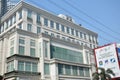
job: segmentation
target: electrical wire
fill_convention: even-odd
[[[61,7],[52,1],[48,0],[49,2],[53,4],[57,7],[68,13],[73,15],[75,17],[81,20],[87,24],[91,26],[92,26],[98,30],[102,31],[103,33],[107,33],[106,32],[98,28],[85,20],[76,15],[65,9]],[[43,7],[44,9],[45,7],[36,2],[32,0],[31,1],[31,2],[37,5],[39,5]],[[110,40],[103,37],[99,35],[99,37],[100,37],[104,40],[110,42]],[[49,9],[49,11],[54,13],[56,12]],[[107,32],[108,36],[109,34],[110,36],[115,38],[115,37],[111,35],[108,33]],[[47,8],[47,10],[48,10],[48,9]]]
[[[117,38],[119,37],[116,37],[110,34],[99,28],[90,23],[76,15],[69,11],[65,9],[59,5],[54,2],[50,0],[47,1],[53,4],[57,7],[72,15],[77,18],[78,18],[87,24],[100,31],[104,33],[105,33],[113,38],[116,38],[119,42],[120,40]]]
[[[68,5],[73,8],[77,11],[83,14],[92,20],[101,25],[105,28],[111,31],[112,32],[113,32],[119,35],[120,33],[113,30],[103,23],[92,17],[83,11],[76,7],[66,0],[61,0]]]

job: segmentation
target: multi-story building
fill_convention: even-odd
[[[7,11],[14,7],[14,6],[18,4],[19,1],[22,1],[20,0],[7,0]]]
[[[8,11],[16,5],[18,5],[16,4],[22,0],[0,0],[0,16],[2,16]]]
[[[0,0],[0,17],[4,15],[7,11],[7,0]]]
[[[72,18],[67,16],[61,15],[57,16],[42,9],[33,6],[25,2],[21,2],[15,6],[12,10],[8,11],[5,15],[1,17],[0,38],[0,75],[4,75],[5,80],[15,80],[13,79],[22,80],[90,80],[91,78],[92,68],[91,63],[91,59],[90,57],[92,53],[92,48],[97,47],[98,42],[97,41],[97,37],[98,35],[94,32],[84,28],[80,25],[75,24],[75,23]]]

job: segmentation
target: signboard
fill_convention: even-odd
[[[119,63],[120,61],[120,48],[117,48],[118,57]]]
[[[95,55],[97,66],[98,67],[104,68],[107,69],[109,68],[110,69],[115,73],[115,76],[112,78],[115,78],[120,77],[120,69],[118,60],[118,56],[116,51],[116,47],[115,44],[110,44],[106,46],[105,46],[95,49],[94,48]]]

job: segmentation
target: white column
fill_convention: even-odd
[[[30,37],[25,37],[25,55],[30,56]]]
[[[58,65],[54,63],[55,64],[51,64],[50,66],[50,70],[51,80],[58,80]]]
[[[14,69],[17,70],[18,70],[18,60],[14,60]]]
[[[36,19],[37,14],[34,12],[32,12],[32,18],[34,26],[33,24],[32,27],[32,32],[36,33],[37,32],[37,28]]]
[[[48,48],[47,46],[48,50],[48,58],[49,60],[51,56],[50,53],[50,41],[48,41]]]
[[[45,79],[44,72],[44,53],[43,49],[44,51],[43,43],[43,39],[42,38],[40,39],[41,45],[41,53],[40,62],[40,66],[41,78],[43,80]]]
[[[0,65],[2,65],[2,61],[3,49],[3,42],[4,41],[0,40]],[[0,75],[2,72],[2,66],[0,66]]]
[[[87,64],[86,57],[85,49],[83,47],[83,63],[86,64]]]
[[[6,57],[9,52],[8,51],[8,43],[9,45],[8,40],[7,38],[4,38],[3,44],[2,48],[3,46],[2,51],[3,49],[2,54],[2,66],[1,64],[2,68],[2,73],[3,75],[6,71],[6,65],[7,67],[6,62]]]
[[[14,54],[18,54],[18,52],[19,48],[18,50],[19,44],[19,36],[17,32],[14,39]]]

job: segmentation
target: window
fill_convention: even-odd
[[[50,27],[53,28],[54,28],[54,22],[52,21],[50,21]]]
[[[94,46],[93,44],[93,48],[96,48],[95,44]]]
[[[10,72],[10,63],[7,63],[7,72]]]
[[[18,70],[20,71],[24,71],[24,62],[20,61],[18,61]]]
[[[13,37],[10,41],[10,55],[13,55],[14,53],[14,39]]]
[[[22,18],[22,10],[18,12],[19,16],[19,20],[20,19]]]
[[[19,54],[24,55],[25,51],[25,50],[24,46],[19,46]]]
[[[35,57],[35,48],[30,48],[30,56]]]
[[[89,36],[89,40],[91,43],[92,40],[90,34]]]
[[[10,27],[10,18],[8,21],[8,27]]]
[[[84,68],[83,67],[79,67],[79,74],[80,76],[84,76]]]
[[[14,44],[14,39],[12,37],[10,44],[12,47]]]
[[[78,30],[76,30],[76,36],[78,36]]]
[[[2,24],[1,28],[1,32],[5,31],[4,30],[4,26]]]
[[[48,35],[48,32],[47,31],[43,32]]]
[[[28,24],[27,26],[27,30],[30,31],[32,31],[32,24]]]
[[[64,25],[61,25],[62,29],[61,28],[62,32],[65,32],[65,28]]]
[[[30,42],[30,46],[36,47],[35,46],[35,40],[32,40],[31,38]]]
[[[11,47],[10,50],[10,55],[13,55],[14,53],[14,47]]]
[[[60,27],[58,22],[57,24],[56,22],[56,29],[59,30],[59,26]]]
[[[14,61],[10,61],[12,62],[7,63],[7,72],[10,72],[14,70]]]
[[[80,38],[83,38],[82,32],[80,32]]]
[[[64,48],[51,45],[50,48],[51,54],[51,58],[55,58],[60,59],[67,61],[75,62],[79,63],[83,63],[83,54],[81,52],[75,51],[68,49],[66,49]]]
[[[26,62],[25,65],[25,71],[29,71],[30,73],[31,69],[31,63],[30,62]]]
[[[12,21],[14,22],[12,23],[16,23],[16,15],[14,15],[12,19],[14,19]]]
[[[22,27],[22,23],[19,23],[18,25],[19,29],[20,29],[24,28]]]
[[[63,68],[63,64],[58,64],[58,73],[60,74],[64,74]]]
[[[23,37],[20,37],[19,40],[19,44],[25,44],[25,41]]]
[[[51,36],[54,37],[55,36],[54,33],[51,33]]]
[[[69,34],[70,33],[69,28],[68,26],[67,28],[67,33]]]
[[[86,34],[84,32],[84,39],[86,39]]]
[[[5,29],[9,28],[8,27],[8,21],[6,21],[6,28]]]
[[[74,29],[71,28],[71,34],[74,35]]]
[[[11,71],[15,70],[14,69],[14,61],[12,61],[11,64]]]
[[[12,26],[12,18],[10,18],[10,26]]]
[[[62,37],[63,40],[65,40],[65,37]]]
[[[95,41],[97,45],[98,44],[97,37],[95,37]]]
[[[60,35],[58,33],[57,38],[61,39],[60,38]]]
[[[37,72],[37,63],[32,63],[32,72]]]
[[[44,72],[47,76],[48,75],[50,74],[49,65],[50,64],[46,63],[44,65]]]
[[[66,38],[68,39],[66,40],[70,42],[72,40],[70,38]]]
[[[4,28],[5,31],[6,26],[5,21],[3,24]]]
[[[48,26],[48,19],[44,18],[44,25],[47,26]]]
[[[90,48],[92,48],[92,44],[90,44]]]
[[[41,27],[37,27],[37,34],[41,33]]]
[[[45,54],[44,54],[47,59],[48,56],[48,42],[46,41],[44,41],[44,50]]]
[[[83,45],[83,43],[80,44]]]
[[[40,18],[40,14],[37,14],[37,19],[36,17],[37,21],[36,19],[37,23],[41,24]]]
[[[66,75],[71,75],[71,68],[70,67],[72,66],[68,65],[65,65],[65,71]]]
[[[28,10],[27,14],[27,18],[30,19],[32,19],[32,11],[30,10]]]
[[[33,72],[37,72],[37,67],[38,69],[37,63],[33,63],[29,62],[18,61],[18,71],[24,71]]]
[[[89,77],[90,75],[89,68],[84,68],[85,72],[85,76]]]
[[[72,66],[73,74],[74,75],[76,76],[78,74],[77,71],[77,66]]]

